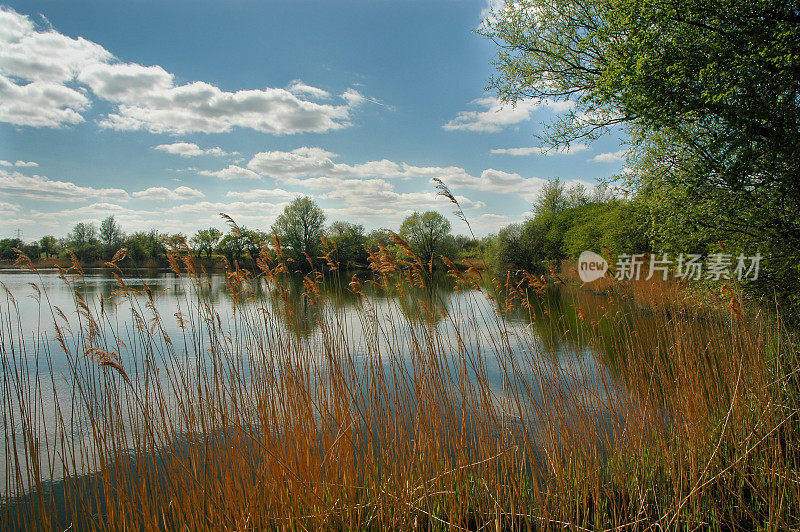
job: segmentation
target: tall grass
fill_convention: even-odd
[[[15,295],[6,290],[1,310],[2,404],[6,451],[1,529],[218,529],[417,528],[450,530],[787,528],[800,519],[797,431],[798,361],[796,348],[774,318],[742,308],[730,290],[717,305],[696,305],[685,291],[671,284],[610,285],[602,296],[573,286],[567,275],[539,278],[521,273],[503,280],[482,280],[482,272],[451,269],[449,275],[468,302],[448,309],[434,288],[430,269],[396,236],[399,255],[383,247],[371,256],[372,275],[344,279],[335,262],[304,277],[302,296],[288,287],[286,264],[263,252],[253,272],[232,265],[227,272],[227,289],[234,303],[231,312],[220,311],[208,293],[209,283],[186,252],[170,252],[171,267],[187,287],[174,316],[159,315],[157,292],[123,278],[120,255],[109,264],[118,282],[113,301],[85,299],[76,287],[73,310],[54,307],[41,283],[30,286],[45,317],[34,337],[26,336]],[[53,365],[53,345],[67,356],[68,395]],[[336,296],[346,291],[356,298],[355,312],[343,313]],[[60,277],[71,288],[84,275],[77,263]],[[316,333],[301,334],[296,322],[312,320]],[[129,309],[131,319],[121,321],[111,306]],[[377,293],[391,293],[390,304],[377,305]],[[175,320],[181,334],[169,334],[166,320]],[[324,291],[321,286],[332,279],[341,291]]]

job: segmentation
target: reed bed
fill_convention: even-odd
[[[717,306],[694,306],[685,291],[673,285],[610,286],[602,296],[576,286],[562,275],[537,277],[521,272],[501,280],[483,279],[482,271],[461,272],[450,263],[449,277],[468,302],[449,309],[436,292],[431,265],[421,263],[397,236],[397,254],[385,248],[371,255],[371,275],[345,277],[334,261],[304,276],[302,294],[287,288],[284,280],[291,275],[278,246],[263,251],[251,272],[231,264],[226,272],[232,308],[221,310],[208,295],[209,284],[185,249],[170,252],[172,269],[186,288],[172,317],[158,313],[160,294],[123,276],[124,252],[109,263],[118,285],[112,299],[86,299],[76,287],[73,309],[51,306],[46,289],[31,284],[42,318],[32,338],[20,316],[17,295],[5,290],[0,308],[0,336],[6,462],[0,523],[1,529],[214,530],[304,529],[561,530],[786,529],[800,520],[798,460],[798,360],[796,346],[775,317],[741,306],[733,290],[722,290]],[[60,276],[72,288],[84,275],[77,262]],[[357,300],[354,312],[343,312],[336,295],[346,292]],[[313,320],[315,333],[305,336],[286,323]],[[66,371],[53,367],[55,349],[67,358]],[[338,283],[339,291],[324,291],[322,284]],[[387,304],[378,305],[378,294],[391,294]],[[111,307],[128,309],[125,321]]]

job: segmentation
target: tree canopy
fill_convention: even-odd
[[[630,142],[630,171],[625,179],[631,190],[649,199],[652,212],[666,227],[652,243],[673,248],[689,227],[698,228],[690,240],[695,242],[724,240],[732,247],[769,254],[761,282],[769,282],[768,290],[797,294],[800,251],[800,159],[796,155],[800,140],[800,7],[796,1],[759,0],[511,0],[486,20],[481,31],[500,45],[496,76],[491,83],[502,99],[512,103],[527,98],[561,100],[571,109],[551,124],[544,138],[552,145],[566,144],[582,137],[594,138],[616,125],[625,128]]]
[[[292,259],[299,268],[308,263],[308,258],[314,262],[320,255],[320,246],[323,228],[326,217],[322,209],[309,197],[305,196],[297,198],[285,207],[284,211],[276,220],[273,226],[273,230],[280,239],[288,257]]]

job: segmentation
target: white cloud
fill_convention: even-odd
[[[15,212],[19,211],[20,209],[19,205],[9,203],[0,201],[0,213],[4,213]]]
[[[558,148],[538,147],[501,148],[493,149],[489,152],[493,154],[502,154],[515,156],[542,155],[550,156],[555,155],[568,155],[588,150],[589,146],[583,143],[574,143],[570,145]]]
[[[19,14],[9,8],[0,8],[0,70],[4,75],[36,82],[57,84],[70,81],[85,68],[94,64],[111,60],[113,56],[101,46],[82,38],[74,39],[52,30],[37,31],[29,17]]]
[[[6,167],[10,167],[14,166],[19,167],[39,167],[38,163],[31,161],[25,161],[19,160],[12,162],[4,160],[0,160],[0,166]]]
[[[242,179],[260,179],[260,175],[251,170],[235,165],[230,165],[225,168],[217,171],[199,170],[197,173],[201,175],[216,177],[223,180]]]
[[[113,188],[98,188],[79,186],[70,182],[51,180],[46,177],[37,175],[31,176],[25,176],[16,171],[12,173],[0,169],[0,193],[11,196],[29,199],[52,201],[80,201],[88,199],[110,199],[123,201],[128,200],[129,196],[125,190]]]
[[[326,191],[317,197],[321,199],[342,201],[346,207],[385,208],[408,210],[440,209],[448,206],[450,201],[438,195],[432,187],[426,192],[400,192],[396,191],[393,184],[383,179],[348,179],[336,177],[316,177],[303,179],[292,178],[287,180],[289,184],[315,190]],[[475,201],[463,196],[456,196],[464,209],[479,209],[485,207],[485,203],[481,201]]]
[[[287,89],[271,88],[227,92],[202,80],[176,86],[174,74],[157,65],[150,66],[120,62],[102,46],[82,38],[74,39],[51,29],[38,30],[29,17],[7,8],[0,8],[0,121],[36,127],[59,127],[84,121],[82,114],[91,104],[84,87],[89,87],[94,95],[113,104],[113,111],[99,121],[100,126],[120,130],[144,130],[156,133],[184,134],[192,132],[221,133],[239,127],[279,135],[306,132],[324,132],[350,126],[350,113],[366,99],[352,88],[344,92],[338,104],[323,104],[300,97],[320,98],[329,94],[325,91],[297,81]]]
[[[142,96],[160,91],[166,91],[173,87],[174,76],[159,66],[153,66],[147,67],[132,63],[118,63],[112,64],[98,63],[89,66],[81,71],[77,77],[78,81],[89,86],[94,94],[103,99],[111,101],[133,104],[137,103]]]
[[[294,94],[303,94],[316,99],[327,99],[331,97],[330,93],[322,89],[308,85],[299,80],[294,80],[287,88],[288,91]]]
[[[625,161],[627,150],[623,149],[615,152],[608,152],[599,154],[589,160],[590,162],[609,163],[616,163]]]
[[[134,198],[161,201],[167,200],[174,201],[196,199],[206,197],[201,191],[185,186],[179,186],[173,190],[163,187],[153,187],[140,191],[134,192],[131,194]]]
[[[299,194],[290,192],[279,188],[273,189],[254,189],[247,191],[231,191],[227,192],[226,197],[239,199],[249,201],[258,200],[281,199],[288,199],[293,198]]]
[[[200,148],[196,143],[178,142],[168,144],[162,144],[154,147],[154,149],[183,157],[193,157],[205,155],[211,155],[220,157],[230,155],[219,147],[215,147],[206,149]]]
[[[447,131],[462,130],[480,132],[498,132],[509,126],[530,120],[532,113],[545,107],[556,113],[570,110],[574,104],[568,101],[557,101],[548,99],[536,100],[523,100],[513,105],[492,97],[485,97],[472,101],[481,110],[465,111],[459,112],[455,118],[441,127]]]
[[[470,218],[470,223],[476,232],[480,234],[486,234],[499,231],[502,228],[514,222],[509,216],[490,213],[485,213],[480,215]]]
[[[90,101],[83,93],[61,84],[46,82],[34,81],[21,86],[0,73],[0,122],[37,127],[61,127],[65,125],[83,122],[84,118],[80,113],[89,107]]]
[[[193,132],[220,133],[229,131],[236,126],[278,135],[306,132],[324,132],[350,126],[349,119],[353,105],[340,105],[320,104],[301,99],[285,89],[267,88],[263,90],[242,90],[234,92],[227,92],[201,81],[138,94],[137,100],[121,103],[115,112],[100,121],[100,126],[118,130],[145,130],[155,133],[185,134]]]
[[[280,151],[259,152],[248,163],[248,168],[263,175],[282,180],[306,176],[397,179],[426,178],[436,177],[445,178],[454,175],[467,174],[462,168],[452,166],[446,167],[421,167],[402,163],[398,163],[385,159],[354,164],[338,163],[333,161],[337,154],[315,147],[301,147],[288,152]]]

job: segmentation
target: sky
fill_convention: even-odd
[[[451,218],[454,233],[467,233],[446,199],[437,196],[432,178],[440,178],[451,188],[479,237],[529,217],[537,194],[548,178],[590,186],[621,172],[624,164],[621,137],[613,134],[589,144],[574,143],[567,154],[545,150],[536,136],[549,121],[568,110],[569,102],[528,101],[503,106],[486,87],[492,74],[497,45],[474,32],[487,12],[487,0],[243,1],[65,1],[0,3],[0,238],[13,237],[20,229],[26,242],[45,235],[66,236],[76,222],[96,222],[112,214],[126,232],[149,230],[190,235],[204,226],[225,227],[220,211],[249,228],[266,230],[295,196],[309,195],[325,210],[328,221],[343,220],[363,224],[367,230],[396,227],[413,211],[437,210]]]

